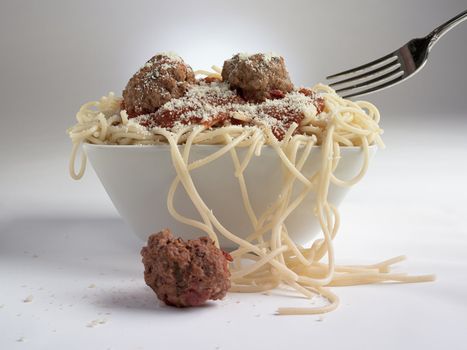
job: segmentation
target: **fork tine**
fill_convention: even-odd
[[[387,88],[398,83],[402,81],[407,77],[403,75],[398,76],[398,77],[383,84],[372,87],[368,89],[353,93],[341,96],[344,98],[348,98],[362,95],[371,93],[375,91],[379,91],[383,89]]]
[[[402,65],[398,62],[391,61],[391,62],[385,65],[380,67],[373,70],[368,71],[362,74],[346,79],[329,84],[330,88],[331,87],[348,83],[354,82],[360,80],[364,78],[370,77],[386,70],[391,69],[387,72],[391,72],[397,69]]]
[[[326,77],[326,79],[331,79],[352,73],[356,73],[362,70],[379,64],[392,58],[393,58],[393,60],[397,59],[397,56],[395,52],[393,52],[389,54],[378,59],[357,67],[332,75]]]
[[[339,89],[336,90],[336,93],[340,94],[346,91],[348,91],[356,89],[363,87],[368,86],[374,83],[385,80],[385,79],[394,77],[399,76],[402,72],[402,76],[405,73],[401,70],[399,68],[396,72],[392,71],[383,75],[382,75],[370,80],[364,81],[358,84],[355,84],[351,86],[345,88]]]

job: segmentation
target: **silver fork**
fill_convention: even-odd
[[[413,39],[400,48],[389,54],[363,65],[326,77],[326,79],[331,80],[345,77],[345,79],[334,82],[328,85],[334,88],[339,87],[335,91],[345,98],[353,97],[368,94],[385,89],[394,85],[398,84],[412,76],[423,68],[427,61],[429,53],[433,47],[443,35],[462,22],[467,19],[467,9],[435,29],[425,37]]]

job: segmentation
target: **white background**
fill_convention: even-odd
[[[150,290],[144,286],[139,254],[141,244],[121,221],[91,168],[81,182],[73,182],[67,175],[69,143],[64,130],[74,123],[74,115],[81,104],[114,90],[118,94],[136,69],[156,52],[174,50],[196,69],[218,64],[236,52],[275,51],[285,56],[293,81],[298,85],[311,85],[327,75],[384,55],[415,36],[420,36],[467,7],[467,1],[283,1],[188,2],[48,1],[2,1],[0,8],[0,348],[56,349],[159,349],[192,347],[202,349],[274,348],[324,346],[332,348],[417,349],[461,348],[467,340],[467,283],[467,231],[465,223],[467,196],[467,122],[466,23],[445,36],[432,52],[428,64],[420,74],[398,87],[367,97],[381,109],[387,149],[378,153],[366,178],[351,193],[341,208],[343,223],[336,245],[339,263],[369,263],[406,253],[410,259],[397,270],[415,273],[437,273],[438,281],[430,284],[367,286],[335,289],[343,302],[337,311],[323,317],[280,317],[273,315],[277,306],[306,305],[307,301],[288,297],[230,294],[226,300],[203,308],[181,311],[159,306]],[[85,326],[91,321],[105,318],[107,322],[96,327]],[[34,296],[31,304],[22,301],[30,295]]]

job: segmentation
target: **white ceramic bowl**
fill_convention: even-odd
[[[181,223],[171,217],[167,208],[167,194],[175,175],[168,146],[121,146],[84,144],[84,149],[91,163],[117,210],[138,237],[145,241],[150,234],[167,227],[177,235],[185,239],[196,238],[204,233],[199,230]],[[234,174],[234,167],[229,153],[219,159],[205,166],[192,171],[192,177],[201,196],[222,224],[238,236],[245,237],[253,230],[243,205],[238,181]],[[245,173],[245,177],[252,205],[257,215],[265,210],[277,197],[282,182],[282,163],[273,149],[264,146],[260,157],[254,156]],[[320,230],[317,218],[313,214],[314,196],[311,192],[301,205],[287,218],[286,223],[291,238],[299,244],[308,245]],[[350,179],[358,173],[363,160],[363,151],[357,147],[342,147],[339,165],[335,172],[337,176],[343,179]],[[180,184],[174,199],[175,208],[182,215],[200,220],[199,215]],[[307,175],[317,170],[321,162],[321,147],[314,147],[303,169]],[[190,161],[202,158],[217,150],[220,146],[210,145],[193,145],[191,152]],[[349,189],[331,185],[329,193],[329,201],[337,206],[342,200]],[[227,249],[235,248],[233,243],[220,236],[221,246]],[[237,152],[241,158],[246,150],[240,148]],[[370,156],[374,155],[376,149],[373,145],[370,149]],[[301,189],[297,188],[296,193]]]

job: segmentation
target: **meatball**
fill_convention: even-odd
[[[233,260],[229,254],[217,248],[210,238],[204,237],[186,242],[179,238],[174,238],[170,230],[166,229],[149,237],[147,245],[141,249],[142,260],[145,267],[144,276],[146,284],[153,289],[159,299],[171,306],[181,307],[198,306],[210,299],[214,300],[223,298],[230,287],[230,273],[228,269],[228,262]]]
[[[230,59],[225,61],[223,66],[222,73],[223,80],[229,83],[232,89],[236,89],[241,96],[250,101],[259,102],[272,98],[280,98],[283,94],[293,90],[293,84],[291,83],[289,75],[286,69],[283,57],[270,54],[263,54],[259,53],[254,55],[240,54],[236,54]]]
[[[127,112],[129,117],[135,117],[142,114],[149,114],[154,112],[161,106],[173,98],[177,98],[183,96],[191,84],[195,83],[195,77],[192,68],[186,64],[179,56],[169,53],[162,53],[154,56],[131,78],[123,92],[123,107]]]

